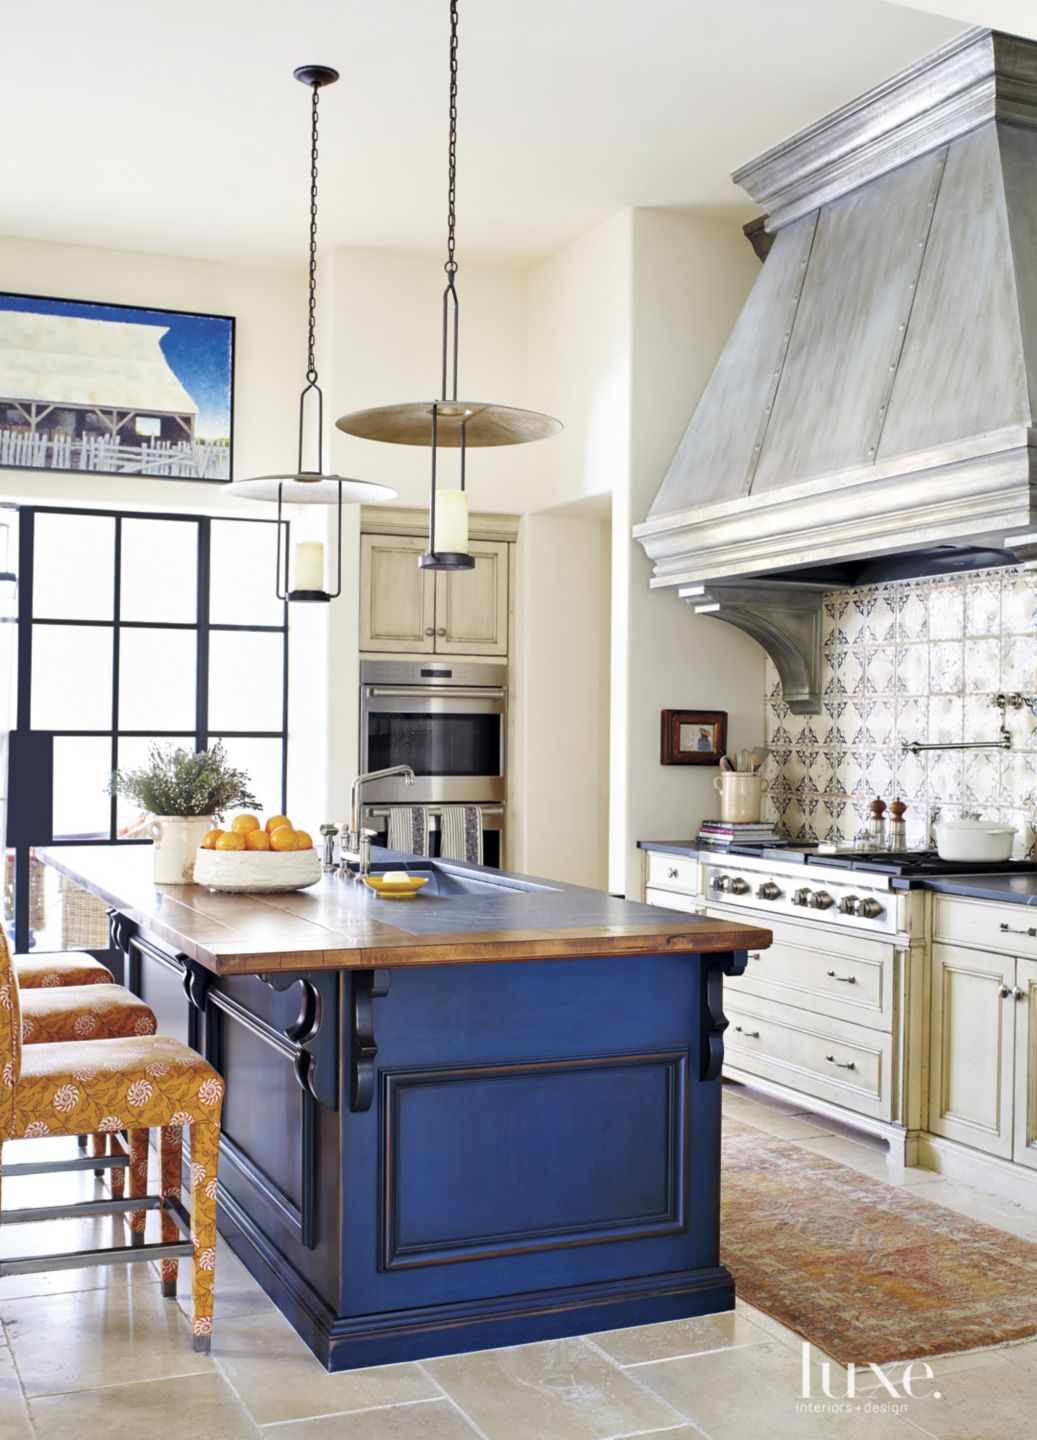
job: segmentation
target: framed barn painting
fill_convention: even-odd
[[[70,471],[224,482],[232,478],[234,319],[230,317],[47,298],[0,292],[0,468]]]

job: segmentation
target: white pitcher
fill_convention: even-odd
[[[192,884],[194,880],[193,869],[196,854],[207,831],[213,828],[213,816],[164,816],[155,818],[150,822],[149,831],[154,842],[154,880],[156,884]]]
[[[721,798],[721,820],[737,824],[760,822],[763,796],[769,791],[768,783],[760,773],[725,771],[714,777],[713,783]]]

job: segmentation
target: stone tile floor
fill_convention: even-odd
[[[861,1436],[873,1440],[994,1440],[1033,1433],[1037,1402],[1037,1341],[932,1361],[939,1396],[895,1401],[874,1376],[860,1378],[855,1402],[823,1400],[821,1352],[812,1352],[811,1395],[823,1408],[809,1411],[802,1400],[802,1340],[792,1331],[741,1301],[733,1313],[328,1376],[221,1240],[216,1272],[217,1308],[212,1358],[196,1356],[191,1349],[185,1292],[177,1305],[162,1299],[150,1264],[0,1279],[0,1437],[4,1440],[96,1440],[152,1433],[198,1440],[525,1440],[694,1440],[833,1440]],[[736,1087],[726,1087],[724,1109],[738,1120],[896,1183],[912,1183],[920,1194],[1023,1238],[1037,1240],[1037,1214],[925,1172],[888,1173],[881,1148],[856,1132]],[[111,1220],[48,1225],[46,1243],[105,1243]],[[8,1204],[37,1203],[48,1179],[8,1181],[3,1196]],[[20,1227],[4,1236],[5,1253],[40,1245],[39,1227]],[[845,1395],[845,1372],[831,1364],[832,1390]]]

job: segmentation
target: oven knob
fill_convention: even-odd
[[[808,906],[811,902],[811,892],[805,888],[800,888],[795,891],[791,898],[792,904],[802,907]]]
[[[810,895],[807,902],[810,907],[815,909],[824,910],[831,907],[834,903],[833,898],[826,890],[818,890]]]
[[[731,877],[724,874],[718,874],[713,876],[710,883],[713,890],[717,892],[728,892],[732,887]]]
[[[867,918],[879,918],[884,912],[884,908],[878,901],[872,898],[865,898],[859,901],[856,913],[861,916]]]
[[[860,899],[856,896],[851,894],[841,897],[838,903],[838,908],[841,913],[849,915],[856,915],[859,913]]]
[[[730,879],[729,889],[731,893],[739,895],[745,894],[751,889],[749,884],[743,877],[736,876]]]
[[[781,888],[774,881],[766,881],[757,888],[756,894],[758,898],[770,901],[777,900],[782,894]]]

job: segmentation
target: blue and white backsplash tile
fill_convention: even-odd
[[[769,755],[766,771],[772,789],[767,807],[791,840],[851,840],[868,822],[868,803],[877,794],[889,801],[899,795],[907,804],[908,845],[927,844],[929,810],[938,805],[952,813],[974,808],[1019,829],[1015,855],[1034,855],[1037,818],[1037,720],[1029,709],[1008,713],[1013,751],[934,751],[915,756],[901,751],[902,740],[950,743],[996,737],[1000,717],[992,699],[1001,690],[1037,694],[1037,567],[1021,567],[826,593],[822,613],[822,714],[796,717],[783,702],[776,670],[768,660],[766,690]]]

